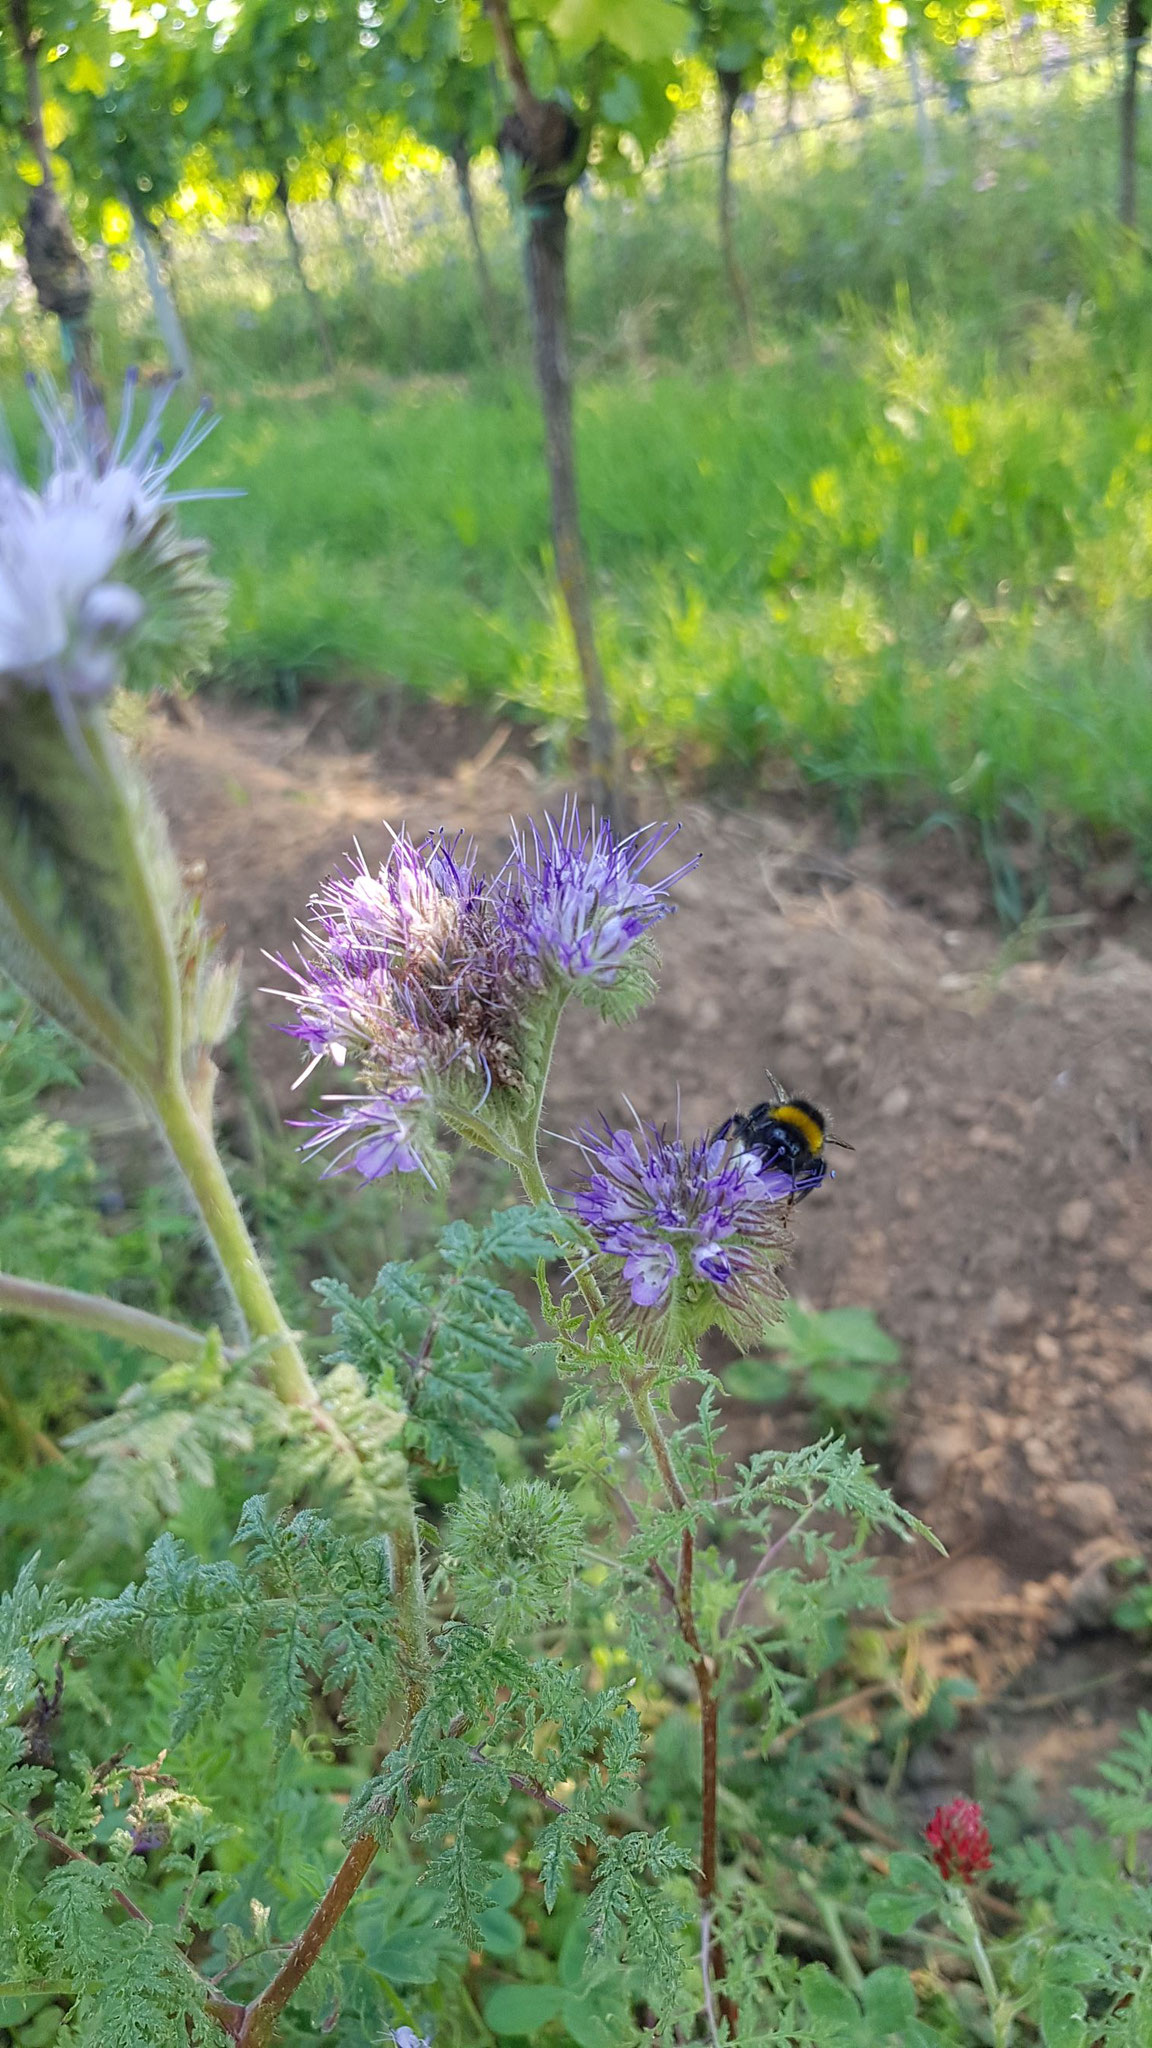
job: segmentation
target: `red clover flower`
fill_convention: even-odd
[[[925,1829],[925,1839],[938,1872],[946,1880],[957,1879],[966,1886],[972,1885],[978,1874],[992,1867],[991,1843],[980,1805],[959,1795],[946,1806],[937,1807]]]
[[[574,1211],[593,1237],[606,1268],[605,1283],[631,1322],[649,1331],[654,1317],[674,1317],[696,1333],[714,1323],[753,1341],[761,1333],[779,1295],[775,1269],[784,1240],[784,1222],[792,1186],[788,1174],[764,1170],[754,1154],[724,1139],[703,1138],[691,1143],[651,1126],[615,1131],[605,1122],[601,1131],[585,1129],[577,1139],[589,1168],[587,1178],[571,1197]]]

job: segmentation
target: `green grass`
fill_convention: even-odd
[[[940,125],[946,179],[925,189],[912,131],[899,125],[748,153],[739,160],[741,240],[762,324],[753,363],[736,351],[716,272],[710,163],[688,165],[634,198],[581,203],[574,231],[574,319],[580,364],[579,453],[600,633],[624,733],[661,763],[757,773],[784,765],[860,800],[880,789],[901,806],[997,818],[1007,807],[1152,846],[1152,286],[1140,250],[1122,244],[1109,222],[1113,113],[1098,79],[1042,100],[1034,90]],[[198,355],[214,366],[223,424],[200,468],[247,489],[244,502],[189,508],[235,588],[224,682],[272,693],[310,676],[330,676],[513,705],[563,730],[579,719],[580,695],[551,580],[541,431],[521,339],[499,370],[487,355],[458,241],[442,222],[404,274],[349,278],[347,251],[316,240],[312,253],[346,367],[334,390],[318,379],[297,300],[267,291],[267,266],[196,273],[203,248],[181,257]],[[488,200],[494,261],[511,320],[517,301],[514,243]]]

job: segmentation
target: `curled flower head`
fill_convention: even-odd
[[[373,872],[360,853],[317,894],[298,963],[278,960],[295,985],[285,992],[299,1015],[287,1031],[301,1039],[311,1057],[305,1075],[326,1057],[351,1069],[369,1092],[370,1102],[347,1098],[339,1114],[321,1119],[305,1148],[314,1152],[329,1144],[370,1179],[426,1163],[413,1134],[413,1104],[423,1104],[425,1143],[436,1113],[517,1117],[534,1079],[533,1005],[541,986],[537,968],[521,946],[505,893],[478,874],[471,851],[437,833],[418,844],[401,832],[384,863]]]
[[[671,834],[659,827],[618,844],[606,823],[585,830],[574,807],[527,834],[513,830],[513,858],[491,879],[478,871],[473,849],[439,831],[417,843],[401,831],[382,865],[372,870],[359,850],[313,899],[305,941],[294,960],[276,959],[292,985],[281,991],[296,1007],[296,1022],[286,1027],[309,1054],[301,1080],[325,1059],[357,1079],[366,1096],[334,1098],[342,1107],[312,1124],[305,1148],[311,1154],[333,1146],[333,1158],[371,1178],[428,1164],[437,1119],[494,1150],[519,1145],[526,1117],[534,1128],[556,1021],[569,994],[590,990],[602,1009],[624,1011],[644,993],[643,947],[651,926],[671,910],[667,889],[642,877]]]
[[[126,381],[119,427],[110,445],[96,434],[90,407],[66,403],[49,383],[32,384],[32,396],[46,436],[48,456],[40,488],[31,487],[10,459],[0,461],[0,699],[12,685],[48,691],[67,716],[71,705],[103,697],[126,677],[135,647],[146,660],[145,679],[154,684],[199,666],[218,623],[220,587],[203,572],[203,544],[180,537],[171,518],[171,507],[185,498],[229,493],[178,493],[169,488],[173,473],[204,439],[214,423],[201,408],[166,455],[155,437],[172,386],[161,389],[133,435],[135,378]]]
[[[564,983],[609,1014],[626,1013],[649,993],[650,932],[674,907],[667,892],[696,862],[689,859],[662,883],[646,878],[646,871],[674,836],[676,828],[653,826],[618,841],[607,819],[584,825],[577,805],[566,806],[559,821],[547,817],[542,830],[532,823],[526,832],[514,832],[512,883],[523,942],[546,974]]]
[[[755,1339],[769,1320],[779,1293],[775,1270],[783,1244],[790,1183],[787,1174],[764,1171],[755,1156],[721,1139],[702,1138],[691,1144],[652,1126],[614,1130],[605,1123],[601,1131],[585,1130],[577,1139],[590,1171],[571,1197],[575,1213],[590,1231],[607,1266],[609,1285],[634,1322],[651,1329],[653,1318],[670,1317],[692,1335],[716,1323],[737,1337]]]
[[[925,1838],[938,1871],[945,1880],[958,1879],[963,1885],[972,1885],[977,1875],[992,1868],[991,1843],[980,1805],[959,1795],[947,1805],[937,1807],[925,1829]]]

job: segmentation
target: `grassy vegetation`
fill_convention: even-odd
[[[738,352],[720,299],[709,160],[650,179],[640,196],[584,201],[575,230],[574,321],[581,355],[580,459],[603,642],[626,736],[664,763],[754,769],[786,763],[855,797],[880,786],[904,802],[993,818],[1008,804],[1152,845],[1152,659],[1146,606],[1152,580],[1152,287],[1142,254],[1110,229],[1113,115],[1105,78],[1077,72],[1062,90],[989,94],[971,119],[938,117],[943,176],[924,180],[912,128],[894,122],[746,150],[739,165],[742,256],[763,322],[753,361]],[[320,674],[505,702],[564,729],[579,713],[579,687],[550,584],[546,485],[516,286],[516,250],[495,191],[486,210],[495,267],[514,339],[497,367],[479,327],[473,282],[452,223],[431,221],[397,274],[317,227],[312,251],[345,368],[335,388],[318,379],[304,312],[270,268],[270,240],[246,253],[191,246],[180,258],[191,331],[225,420],[201,466],[206,478],[245,485],[246,501],[190,508],[235,586],[226,681],[264,691]]]

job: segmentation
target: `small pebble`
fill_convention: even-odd
[[[1077,1530],[1085,1535],[1097,1535],[1115,1527],[1118,1519],[1117,1503],[1109,1488],[1098,1482],[1080,1480],[1067,1482],[1056,1489],[1056,1498],[1061,1508]]]
[[[1056,1224],[1057,1234],[1063,1242],[1075,1246],[1083,1244],[1090,1234],[1093,1220],[1093,1210],[1091,1202],[1086,1198],[1081,1197],[1068,1201],[1059,1211]]]
[[[995,1330],[1009,1331],[1021,1328],[1030,1321],[1034,1312],[1032,1298],[1026,1291],[1001,1287],[996,1290],[989,1304],[986,1319],[990,1327]]]

